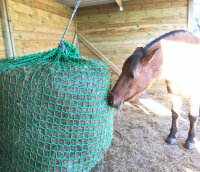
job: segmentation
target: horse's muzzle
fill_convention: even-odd
[[[115,103],[111,95],[108,97],[108,105],[110,106],[118,109],[121,108],[122,103],[123,104],[120,100],[120,102],[116,104]]]
[[[110,95],[108,98],[108,104],[109,106],[113,106],[114,105],[114,101],[112,97]]]

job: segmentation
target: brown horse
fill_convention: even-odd
[[[189,99],[189,115],[190,127],[187,139],[184,146],[188,149],[194,149],[195,147],[194,136],[195,138],[195,125],[199,114],[200,98],[200,39],[189,32],[182,30],[178,30],[167,33],[156,39],[144,47],[138,47],[134,52],[125,62],[122,69],[122,72],[119,78],[111,92],[108,98],[108,103],[110,106],[119,107],[123,102],[128,101],[132,99],[145,90],[149,87],[153,80],[159,78],[163,78],[166,80],[167,90],[171,98],[172,106],[171,105],[172,119],[172,123],[170,133],[165,141],[170,144],[176,144],[176,139],[175,135],[177,131],[177,121],[180,111],[179,103],[176,99],[180,96],[183,96]]]

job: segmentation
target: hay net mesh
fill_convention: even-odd
[[[20,57],[18,59],[3,61],[0,62],[0,171],[18,171],[16,172],[31,171],[89,171],[101,159],[111,142],[113,130],[113,110],[107,106],[106,97],[111,85],[111,73],[109,67],[102,61],[89,60],[81,59],[78,50],[68,43],[64,42],[67,48],[68,54],[63,53],[60,47],[46,52]]]

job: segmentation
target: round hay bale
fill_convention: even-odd
[[[80,54],[73,46],[65,42],[69,54],[63,53],[60,47],[47,52],[21,57],[15,60],[4,61],[0,62],[0,167],[6,171],[39,171],[89,171],[101,159],[111,142],[113,130],[113,110],[108,107],[106,99],[111,85],[111,73],[109,67],[102,61],[87,60],[79,58]]]

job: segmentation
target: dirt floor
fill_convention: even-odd
[[[177,144],[172,146],[165,143],[166,136],[168,135],[171,124],[170,100],[166,93],[144,93],[134,101],[127,105],[123,105],[121,111],[115,111],[114,128],[114,133],[111,145],[104,157],[91,171],[94,172],[150,172],[154,171],[175,172],[195,172],[200,171],[200,125],[198,121],[197,126],[197,135],[196,139],[197,149],[190,151],[184,148],[183,145],[188,133],[189,127],[189,121],[187,117],[188,108],[187,107],[187,101],[183,102],[182,114],[179,120],[179,129],[177,135]]]

